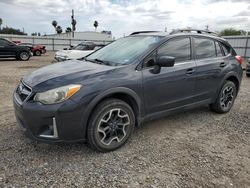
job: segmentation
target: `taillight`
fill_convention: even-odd
[[[241,66],[243,63],[243,58],[242,60],[241,56],[238,55],[234,57],[236,58],[236,59]]]

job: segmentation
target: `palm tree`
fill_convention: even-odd
[[[61,34],[63,31],[61,27],[62,26],[57,26],[56,29],[57,34]]]
[[[0,18],[0,29],[1,31],[1,26],[3,22],[2,18]]]
[[[73,30],[69,27],[67,27],[65,31],[67,33],[73,32],[71,31]]]
[[[98,25],[98,21],[95,20],[93,25],[95,28],[95,32],[96,32]]]
[[[54,26],[56,33],[57,31],[57,24],[58,24],[56,20],[53,20],[52,23],[53,28]]]

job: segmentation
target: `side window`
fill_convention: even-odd
[[[2,46],[6,46],[10,43],[8,41],[1,39],[0,40],[0,45]]]
[[[162,46],[158,49],[157,55],[160,56],[170,56],[175,57],[176,64],[177,63],[182,61],[186,61],[191,60],[191,45],[190,38],[186,37],[188,38],[179,38],[171,39],[168,41]]]
[[[215,45],[214,41],[209,39],[203,38],[194,38],[195,43],[196,59],[210,58],[215,57],[216,57]]]
[[[222,57],[223,55],[220,44],[216,41],[215,43],[216,47],[216,51],[217,57]]]
[[[222,48],[224,52],[224,53],[226,57],[229,53],[230,55],[230,48],[226,46],[223,44],[222,43]]]

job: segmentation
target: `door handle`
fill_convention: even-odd
[[[187,70],[186,73],[188,75],[190,75],[194,73],[195,71],[196,70],[191,68]]]
[[[225,67],[227,65],[226,62],[221,62],[220,65],[220,67]]]

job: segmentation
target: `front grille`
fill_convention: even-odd
[[[23,102],[29,98],[32,92],[32,89],[28,86],[22,82],[21,82],[19,86],[17,87],[16,92],[17,93],[15,93],[17,97],[19,102]]]

